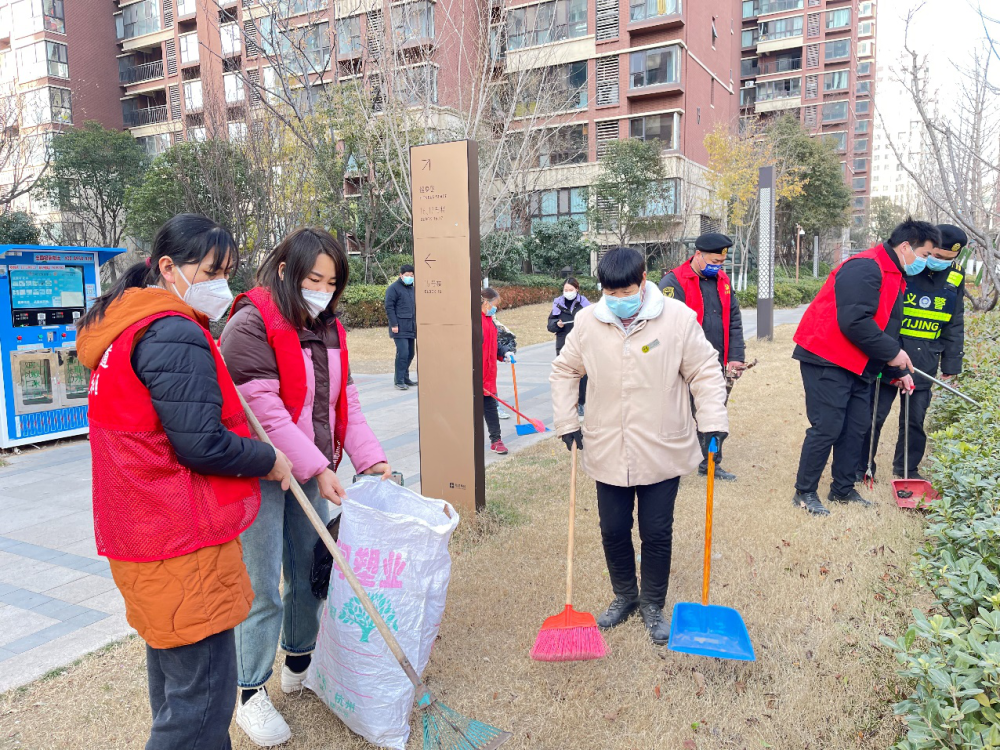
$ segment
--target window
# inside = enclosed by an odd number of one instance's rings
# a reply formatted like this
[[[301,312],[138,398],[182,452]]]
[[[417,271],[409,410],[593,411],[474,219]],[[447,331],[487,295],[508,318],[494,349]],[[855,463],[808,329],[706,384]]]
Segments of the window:
[[[507,22],[508,49],[512,50],[587,35],[587,0],[548,0],[548,1],[522,8],[514,8],[508,11]]]
[[[858,100],[855,105],[855,110],[856,114],[868,114],[870,110],[870,100]]]
[[[438,70],[437,66],[425,63],[420,65],[404,68],[397,72],[395,80],[395,93],[397,98],[408,106],[423,106],[437,104],[437,74]]]
[[[227,128],[227,136],[230,141],[240,141],[245,140],[247,133],[247,126],[245,122],[229,122]]]
[[[859,16],[863,18],[868,17],[873,15],[873,9],[874,3],[870,0],[864,0],[860,5]]]
[[[391,7],[391,18],[393,26],[393,32],[397,45],[417,40],[434,38],[434,14],[433,5],[427,0],[418,1]]]
[[[65,44],[49,41],[45,42],[47,62],[47,71],[50,76],[65,78],[69,78],[67,48]]]
[[[756,97],[756,101],[768,101],[801,96],[801,77],[796,77],[772,81],[762,82],[757,84]]]
[[[853,167],[855,171],[867,171],[867,158],[855,158],[853,161]]]
[[[870,75],[872,62],[860,62],[857,66],[857,73],[858,77],[862,77]]]
[[[756,47],[759,37],[759,28],[754,28],[752,29],[744,29],[741,33],[741,44],[742,48]]]
[[[51,117],[50,122],[62,124],[72,124],[71,91],[68,89],[49,87],[49,96]]]
[[[360,52],[362,47],[360,24],[360,16],[353,16],[343,19],[337,20],[336,25],[338,52],[343,56],[348,56]]]
[[[847,90],[849,85],[849,70],[840,70],[829,73],[825,73],[824,78],[823,89],[824,93],[838,91]]]
[[[225,100],[229,104],[239,103],[245,100],[245,87],[239,73],[235,72],[226,74],[223,76],[225,96]]]
[[[526,73],[521,86],[520,98],[515,107],[514,113],[516,117],[523,117],[536,112],[556,112],[586,107],[588,102],[587,85],[587,61],[572,63],[542,68]]]
[[[199,45],[197,33],[193,33],[179,36],[179,48],[180,60],[182,64],[194,63],[199,61]]]
[[[712,45],[713,49],[715,49],[718,36],[716,25],[713,18],[711,25],[711,31],[712,37],[711,35]]]
[[[678,147],[679,120],[680,113],[666,113],[664,114],[635,118],[630,120],[630,137],[645,141],[658,141],[662,151],[674,150]]]
[[[678,48],[674,46],[637,52],[630,54],[630,89],[678,83],[680,79],[680,61]]]
[[[757,76],[759,71],[758,66],[758,58],[746,58],[741,60],[740,69],[740,74],[742,78],[752,78]]]
[[[857,191],[866,189],[867,182],[867,178],[863,176],[852,178],[852,188]]]
[[[63,5],[63,0],[20,0],[11,4],[13,28],[26,34],[44,31],[48,31],[65,34],[65,19]]]
[[[222,50],[223,57],[233,57],[241,54],[241,43],[239,25],[235,23],[228,23],[220,26],[220,31]]]
[[[181,17],[194,14],[196,11],[196,0],[178,0],[177,5],[177,15]]]
[[[870,21],[866,21],[859,24],[859,36],[866,37],[874,35],[874,23]]]
[[[203,142],[207,140],[206,128],[202,126],[200,127],[191,127],[187,128],[187,140],[191,142]]]
[[[274,22],[269,18],[265,17],[258,20],[260,36],[260,46],[265,55],[279,58],[293,74],[301,76],[324,71],[329,67],[332,51],[331,47],[329,21],[288,29]]]
[[[653,217],[673,215],[678,214],[678,200],[680,184],[680,178],[672,178],[661,182],[658,189],[640,214],[645,217]]]
[[[871,40],[863,40],[858,42],[858,49],[857,56],[860,58],[865,58],[873,56],[873,45]]]
[[[641,21],[650,18],[679,14],[681,11],[681,0],[630,0],[630,21]]]
[[[583,163],[587,162],[589,154],[588,129],[587,124],[579,124],[550,129],[545,135],[539,151],[537,166],[543,168],[556,166],[564,164]]]
[[[189,112],[200,111],[203,107],[203,92],[201,80],[184,81],[183,87],[185,111]]]
[[[848,115],[848,102],[845,101],[823,104],[822,119],[824,123],[829,122],[837,122],[846,120]]]
[[[803,0],[764,0],[760,4],[760,15],[778,12],[803,9]]]
[[[327,0],[278,0],[277,7],[278,16],[287,17],[327,8]]]
[[[868,138],[860,138],[854,140],[854,152],[858,153],[862,153],[868,150]]]
[[[574,220],[583,232],[588,228],[587,217],[588,187],[576,187],[543,191],[532,193],[529,199],[529,209],[532,231],[538,224],[547,223],[553,223],[561,219],[568,218]]]
[[[839,9],[827,11],[825,27],[828,30],[834,30],[848,28],[851,23],[851,19],[850,8]]]
[[[803,32],[803,16],[796,16],[794,17],[760,22],[759,27],[759,37],[760,41],[766,41],[797,36],[801,36]]]
[[[856,94],[859,96],[870,95],[871,85],[871,81],[861,81],[856,83]]]
[[[869,132],[869,128],[870,120],[865,119],[856,121],[855,126],[855,132],[856,134]]]
[[[159,31],[161,27],[160,0],[143,0],[143,2],[135,3],[124,7],[122,11],[123,33],[123,38],[127,39]]]
[[[151,136],[140,137],[136,139],[137,143],[145,150],[148,156],[152,159],[168,150],[171,146],[171,137],[169,133],[164,133]]]
[[[835,150],[839,152],[846,152],[847,132],[836,132],[834,133],[823,133],[822,138],[825,142],[832,143]]]
[[[835,60],[848,59],[851,53],[850,38],[825,43],[825,53],[824,57],[825,61],[831,61]]]
[[[745,88],[740,90],[740,107],[749,107],[754,105],[756,101],[756,88],[752,87],[750,88]]]
[[[760,13],[760,6],[758,0],[743,0],[742,5],[742,18],[747,19],[755,17]]]

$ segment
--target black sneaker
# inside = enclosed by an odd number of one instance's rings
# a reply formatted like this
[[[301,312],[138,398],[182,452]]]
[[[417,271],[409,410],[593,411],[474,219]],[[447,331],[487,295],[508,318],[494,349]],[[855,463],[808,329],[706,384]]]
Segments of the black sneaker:
[[[414,380],[410,380],[408,378],[404,380],[404,384],[410,387],[414,387],[418,385],[418,382]]]
[[[823,505],[817,493],[813,492],[797,492],[793,498],[793,505],[803,509],[813,515],[822,516],[826,516],[830,514],[828,509]]]
[[[737,476],[721,468],[720,466],[716,465],[714,475],[715,475],[715,479],[723,481],[737,481]],[[707,476],[707,464],[703,462],[699,467],[698,472],[700,476]]]
[[[639,602],[636,600],[631,600],[623,596],[616,596],[605,612],[604,612],[596,618],[597,625],[602,629],[611,629],[623,623],[636,612],[639,607]]]
[[[863,507],[872,507],[873,504],[860,495],[855,488],[851,488],[847,495],[841,496],[836,494],[831,490],[828,496],[828,500],[832,502],[837,502],[842,504],[853,503],[861,505]]]
[[[670,630],[664,619],[662,609],[655,604],[645,604],[640,607],[641,615],[647,631],[654,644],[659,645],[666,645],[669,641]]]
[[[395,388],[399,390],[404,390],[404,391],[409,389],[409,386],[404,383],[395,383]]]

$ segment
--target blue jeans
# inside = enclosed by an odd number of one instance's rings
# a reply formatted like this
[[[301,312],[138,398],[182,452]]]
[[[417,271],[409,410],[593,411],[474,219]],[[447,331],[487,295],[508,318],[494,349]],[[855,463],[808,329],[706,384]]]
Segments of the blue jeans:
[[[270,680],[278,644],[286,652],[295,655],[311,653],[315,648],[322,602],[316,599],[311,590],[310,572],[318,536],[291,492],[283,492],[278,482],[261,481],[262,502],[257,518],[241,536],[244,561],[248,570],[255,596],[251,610],[246,620],[235,628],[239,688],[255,688]],[[329,519],[328,501],[318,495],[318,483],[313,479],[303,485],[303,490],[325,524]],[[279,588],[284,577],[284,594]]]

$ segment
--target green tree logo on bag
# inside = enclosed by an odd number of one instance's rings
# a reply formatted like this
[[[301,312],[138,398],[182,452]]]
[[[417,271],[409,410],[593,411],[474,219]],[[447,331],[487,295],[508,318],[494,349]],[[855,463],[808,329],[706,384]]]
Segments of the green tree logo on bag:
[[[369,643],[369,636],[375,628],[375,624],[362,605],[358,597],[353,597],[344,604],[338,618],[342,623],[357,625],[361,631],[360,642]],[[382,593],[370,594],[371,601],[388,626],[398,633],[398,626],[391,600]]]

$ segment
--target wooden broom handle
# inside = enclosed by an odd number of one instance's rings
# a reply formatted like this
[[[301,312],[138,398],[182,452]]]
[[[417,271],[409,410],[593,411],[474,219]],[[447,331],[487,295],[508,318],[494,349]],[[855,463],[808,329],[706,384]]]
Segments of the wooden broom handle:
[[[711,559],[713,512],[714,479],[715,461],[715,451],[709,450],[707,458],[707,499],[705,545],[704,550],[704,565],[702,595],[702,605],[707,607],[709,599],[709,590]]]
[[[572,443],[572,449],[569,511],[567,567],[566,602],[567,606],[572,605],[573,583],[573,570],[575,514],[577,475],[577,466],[578,448],[576,442]]]
[[[517,416],[517,425],[521,425],[521,419],[519,403],[519,399],[516,376],[516,367],[513,361],[511,363],[512,377],[515,405],[515,412]]]
[[[419,697],[427,690],[386,623],[371,601],[367,593],[354,573],[345,560],[338,546],[315,509],[294,477],[290,477],[290,488],[305,514],[332,556],[337,567],[344,576],[393,654],[417,691]],[[237,391],[246,416],[255,433],[261,441],[275,447],[260,423],[247,404],[242,394]]]

